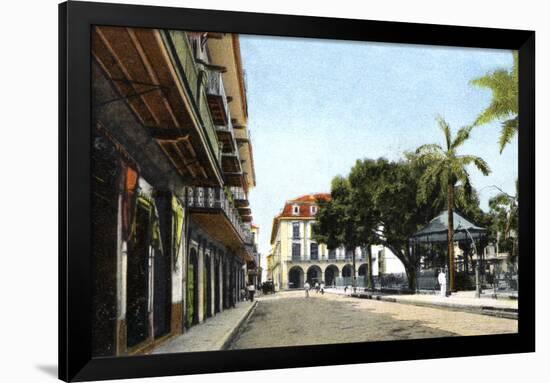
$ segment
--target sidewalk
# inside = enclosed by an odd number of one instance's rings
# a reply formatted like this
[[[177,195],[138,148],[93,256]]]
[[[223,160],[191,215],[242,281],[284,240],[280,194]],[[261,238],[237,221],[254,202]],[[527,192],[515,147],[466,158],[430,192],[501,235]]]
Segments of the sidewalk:
[[[169,340],[152,350],[151,354],[209,351],[215,351],[225,349],[229,344],[240,327],[246,320],[256,306],[257,300],[252,303],[247,301],[238,303],[235,308],[225,310],[199,324],[192,327],[185,333]]]
[[[383,301],[420,306],[432,307],[471,312],[513,319],[517,319],[518,301],[513,299],[496,299],[491,297],[492,290],[476,299],[474,291],[462,291],[454,293],[449,297],[444,297],[439,295],[431,294],[390,295],[377,292],[359,292],[352,294],[349,288],[346,293],[341,289],[326,289],[327,293],[346,295],[357,298],[372,299]]]

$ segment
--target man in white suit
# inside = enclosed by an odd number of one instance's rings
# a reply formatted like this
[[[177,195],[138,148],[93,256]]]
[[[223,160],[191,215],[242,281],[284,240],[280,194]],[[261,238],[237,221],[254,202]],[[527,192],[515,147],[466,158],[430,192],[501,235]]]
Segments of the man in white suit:
[[[441,296],[446,296],[446,286],[447,282],[446,279],[446,275],[443,269],[441,269],[439,274],[438,277],[438,282],[440,285],[440,292]]]

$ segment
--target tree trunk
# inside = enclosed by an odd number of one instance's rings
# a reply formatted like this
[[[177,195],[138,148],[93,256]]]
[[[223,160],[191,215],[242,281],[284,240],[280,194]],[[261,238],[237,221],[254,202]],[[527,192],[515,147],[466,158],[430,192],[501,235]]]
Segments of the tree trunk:
[[[408,285],[409,289],[413,292],[416,292],[416,267],[413,265],[409,265],[405,267],[405,269],[408,281]]]
[[[373,267],[372,262],[372,253],[370,245],[367,246],[368,266],[367,286],[368,289],[374,289],[374,285],[372,267]]]
[[[352,286],[353,290],[352,290],[355,294],[356,290],[356,284],[357,286],[356,279],[356,258],[355,249],[353,249],[352,252]]]
[[[447,285],[447,289],[448,293],[455,290],[454,271],[454,221],[453,217],[454,197],[454,185],[450,182],[448,185],[448,199],[447,203],[448,217],[448,262],[449,282]]]

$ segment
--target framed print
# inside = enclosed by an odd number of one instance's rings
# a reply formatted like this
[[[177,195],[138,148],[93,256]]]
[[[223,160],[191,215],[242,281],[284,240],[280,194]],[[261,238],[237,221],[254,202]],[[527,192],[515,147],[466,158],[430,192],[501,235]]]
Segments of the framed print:
[[[66,381],[79,381],[526,352],[534,352],[534,31],[528,31],[80,2],[70,1],[59,5],[59,143],[59,244],[59,377]]]

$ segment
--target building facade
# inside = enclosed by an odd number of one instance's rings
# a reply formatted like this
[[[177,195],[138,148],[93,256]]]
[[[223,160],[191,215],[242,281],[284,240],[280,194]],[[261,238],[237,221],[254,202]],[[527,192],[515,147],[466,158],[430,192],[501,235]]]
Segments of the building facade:
[[[251,212],[248,202],[248,192],[255,184],[252,150],[247,122],[246,91],[237,35],[99,26],[92,30],[92,114],[93,124],[92,173],[93,293],[93,356],[131,355],[147,352],[159,344],[237,303],[249,269],[258,267],[252,249]]]
[[[361,286],[368,275],[369,264],[366,250],[358,247],[354,250],[349,250],[343,245],[336,249],[329,250],[325,244],[317,243],[313,238],[312,227],[316,220],[316,216],[319,208],[316,201],[319,199],[330,200],[330,194],[324,193],[319,193],[301,196],[286,202],[280,214],[274,217],[271,236],[271,251],[268,257],[268,278],[272,279],[276,291],[297,288],[302,288],[306,280],[311,284],[323,281],[327,287],[336,286],[351,285],[354,274],[353,270],[353,257],[355,253],[355,276]],[[390,250],[379,245],[371,246],[373,276],[385,273],[402,273],[404,269],[401,263]]]
[[[247,271],[247,277],[248,275],[247,284],[253,284],[259,287],[262,281],[262,276],[261,255],[258,250],[258,241],[260,230],[258,226],[254,224],[251,225],[252,243],[252,251],[254,259]]]

